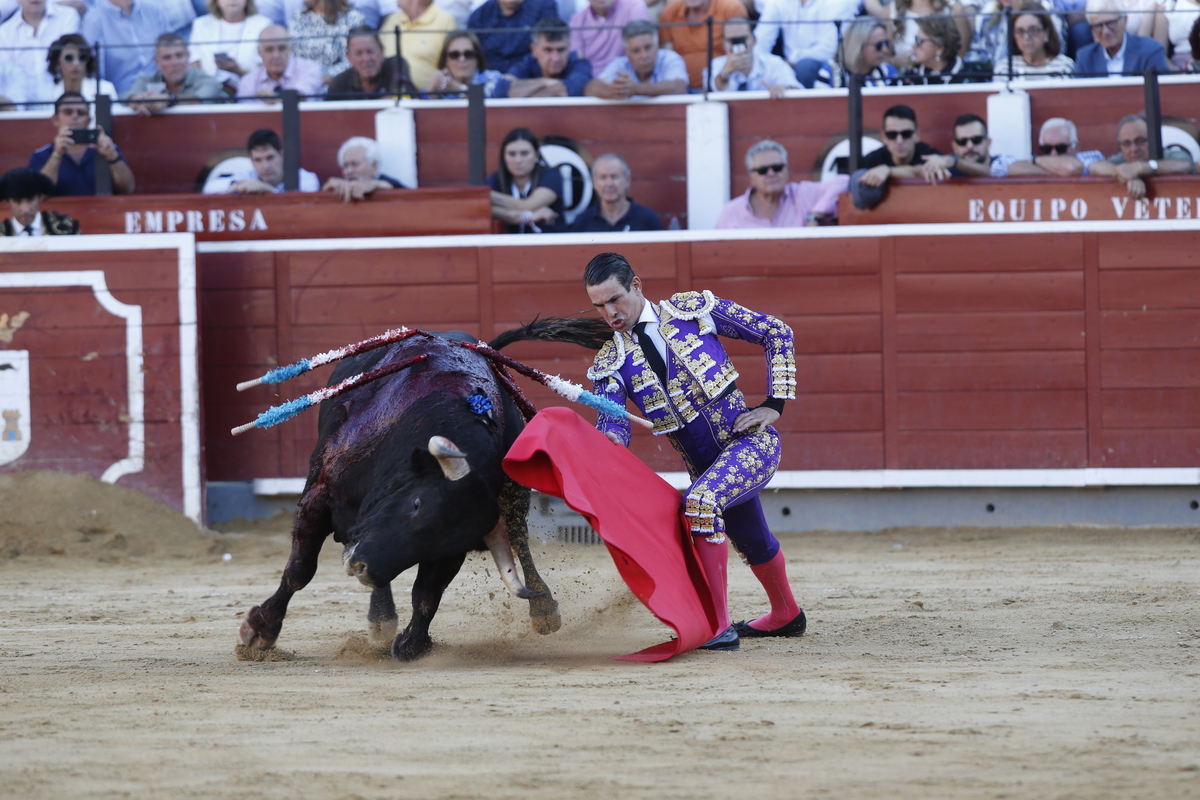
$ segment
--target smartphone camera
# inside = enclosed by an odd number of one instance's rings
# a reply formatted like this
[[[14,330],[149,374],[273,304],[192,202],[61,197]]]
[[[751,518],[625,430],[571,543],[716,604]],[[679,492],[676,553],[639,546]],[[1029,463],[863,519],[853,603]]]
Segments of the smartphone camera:
[[[98,129],[72,129],[71,134],[72,141],[76,144],[93,145],[98,144],[98,137],[99,133]]]
[[[747,37],[736,37],[730,39],[730,52],[733,54],[739,54],[745,52],[747,49]]]

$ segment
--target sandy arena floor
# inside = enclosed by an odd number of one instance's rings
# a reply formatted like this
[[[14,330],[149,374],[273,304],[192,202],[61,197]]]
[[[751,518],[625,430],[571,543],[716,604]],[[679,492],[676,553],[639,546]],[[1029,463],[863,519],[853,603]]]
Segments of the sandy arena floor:
[[[435,653],[414,665],[376,660],[364,647],[367,590],[343,574],[337,545],[327,547],[317,579],[293,601],[274,662],[239,662],[234,653],[239,619],[275,589],[289,542],[279,522],[223,534],[190,531],[185,520],[134,493],[67,476],[0,475],[0,501],[9,512],[0,528],[0,798],[287,798],[359,800],[382,798],[1121,798],[1200,799],[1200,532],[1129,530],[892,531],[882,534],[816,534],[783,539],[794,586],[810,618],[808,636],[748,643],[737,654],[694,653],[664,664],[632,664],[607,658],[664,640],[669,633],[626,591],[603,547],[552,545],[541,548],[540,565],[563,605],[564,629],[548,638],[531,633],[523,604],[505,595],[486,553],[470,557],[434,622]],[[730,596],[735,618],[762,613],[764,599],[748,568],[733,564]],[[412,578],[401,576],[398,601]]]

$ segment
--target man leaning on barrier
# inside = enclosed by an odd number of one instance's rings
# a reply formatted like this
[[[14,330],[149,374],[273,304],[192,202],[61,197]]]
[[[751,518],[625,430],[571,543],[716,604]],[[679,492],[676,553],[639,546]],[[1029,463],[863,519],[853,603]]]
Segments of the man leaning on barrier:
[[[345,202],[360,201],[379,189],[405,188],[401,182],[380,172],[379,165],[380,154],[378,142],[367,137],[355,136],[345,141],[338,150],[338,164],[342,171],[342,177],[330,177],[321,190],[334,192]]]
[[[556,17],[540,19],[533,27],[533,41],[529,55],[511,67],[507,75],[508,86],[498,85],[496,97],[556,97],[581,96],[592,75],[592,68],[589,62],[570,51],[569,42],[570,31],[566,23]]]
[[[239,172],[233,173],[206,186],[205,193],[264,194],[285,192],[284,173],[284,154],[282,141],[275,131],[268,129],[260,129],[251,134],[246,145],[251,166]],[[302,192],[316,192],[321,188],[316,174],[300,168],[298,190]]]
[[[384,57],[385,52],[378,34],[371,28],[360,26],[350,30],[347,37],[347,58],[351,66],[330,81],[326,96],[331,99],[369,95],[395,95],[402,94],[415,96],[419,93],[411,79],[406,60],[398,56]]]
[[[688,80],[687,68],[683,58],[672,50],[660,47],[657,25],[643,20],[634,20],[621,29],[626,54],[613,59],[598,77],[589,82],[585,88],[586,95],[610,99],[627,99],[631,97],[683,94],[687,92]]]
[[[732,200],[723,207],[716,223],[716,228],[752,228],[813,226],[836,221],[838,214],[838,196],[848,189],[848,175],[839,175],[825,181],[817,182],[806,181],[790,182],[787,151],[782,145],[771,140],[764,140],[750,147],[744,160],[749,174],[750,187],[746,193]]]
[[[154,61],[156,68],[153,72],[139,76],[130,91],[123,99],[138,115],[149,116],[181,103],[195,102],[225,97],[223,90],[215,78],[196,67],[191,66],[188,48],[182,36],[174,33],[160,34],[156,41]]]
[[[990,154],[991,143],[986,122],[976,114],[969,113],[958,116],[952,128],[952,155],[926,156],[922,172],[926,180],[934,184],[951,177],[1004,177],[1008,175],[1009,166],[1017,160],[1014,156]]]
[[[1008,176],[1039,176],[1073,177],[1089,174],[1090,167],[1105,158],[1099,150],[1079,152],[1077,129],[1074,123],[1064,118],[1051,118],[1043,123],[1039,133],[1037,152],[1029,160],[1015,161],[1008,168]]]
[[[877,188],[896,178],[925,178],[924,167],[927,158],[942,155],[935,149],[921,141],[915,112],[910,106],[900,104],[888,108],[883,114],[883,126],[884,146],[864,156],[860,165],[863,169],[854,177],[868,187]]]
[[[1162,160],[1150,158],[1147,118],[1141,114],[1132,114],[1121,119],[1117,127],[1118,153],[1105,160],[1096,161],[1089,168],[1090,175],[1113,177],[1116,181],[1124,185],[1132,198],[1139,199],[1145,196],[1146,188],[1142,177],[1173,174],[1190,174],[1197,171],[1191,155],[1185,148],[1175,145],[1165,148]]]

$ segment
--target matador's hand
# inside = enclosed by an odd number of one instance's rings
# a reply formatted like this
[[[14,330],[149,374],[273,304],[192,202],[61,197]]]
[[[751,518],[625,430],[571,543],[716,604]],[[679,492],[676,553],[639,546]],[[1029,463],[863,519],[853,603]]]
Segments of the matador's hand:
[[[610,431],[604,434],[610,441],[619,446],[624,446],[624,444],[616,434]]]
[[[760,432],[779,419],[780,414],[772,409],[765,407],[760,407],[748,411],[738,416],[734,423],[733,429],[737,434],[755,428]]]

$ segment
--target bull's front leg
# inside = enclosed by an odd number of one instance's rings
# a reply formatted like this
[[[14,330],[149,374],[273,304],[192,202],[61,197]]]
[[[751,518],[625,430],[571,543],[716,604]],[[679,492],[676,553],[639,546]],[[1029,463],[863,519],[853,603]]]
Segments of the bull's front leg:
[[[398,628],[398,619],[390,584],[374,589],[371,594],[368,615],[368,637],[372,645],[379,648],[383,648],[389,645],[395,639]]]
[[[525,584],[530,589],[541,594],[530,599],[530,615],[533,629],[540,634],[545,635],[559,630],[562,625],[558,605],[549,588],[536,569],[530,549],[527,518],[530,509],[531,489],[507,478],[498,499],[501,513],[501,519],[507,530],[509,539],[521,565]]]
[[[266,649],[273,647],[278,637],[291,597],[311,581],[317,569],[319,553],[325,539],[332,531],[331,511],[323,482],[310,486],[298,505],[294,521],[291,550],[278,591],[260,606],[256,606],[248,612],[240,627],[240,641],[249,648]]]
[[[431,622],[439,606],[445,590],[459,571],[466,557],[465,553],[420,564],[412,591],[413,616],[407,627],[392,643],[392,656],[404,661],[415,660],[432,650],[432,641],[428,631]]]

